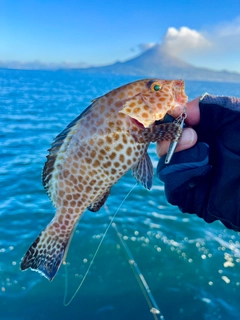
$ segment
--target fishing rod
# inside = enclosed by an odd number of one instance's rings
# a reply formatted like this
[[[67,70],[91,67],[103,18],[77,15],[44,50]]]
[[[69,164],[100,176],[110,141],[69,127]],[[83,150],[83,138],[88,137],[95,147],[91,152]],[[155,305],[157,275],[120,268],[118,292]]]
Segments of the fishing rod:
[[[151,312],[155,320],[164,320],[164,316],[162,315],[161,314],[160,310],[155,300],[147,283],[136,262],[125,240],[124,240],[115,223],[113,223],[112,226],[114,229],[118,237],[126,255],[128,259],[128,261],[132,269],[137,281],[146,300],[149,306]]]
[[[112,222],[112,226],[116,233],[118,237],[126,255],[129,263],[132,269],[137,281],[144,296],[147,302],[154,319],[157,320],[165,320],[164,316],[162,315],[161,314],[160,310],[155,300],[147,283],[136,262],[125,240],[124,240],[115,223]],[[105,209],[109,215],[109,213],[110,213],[108,208],[105,204]]]

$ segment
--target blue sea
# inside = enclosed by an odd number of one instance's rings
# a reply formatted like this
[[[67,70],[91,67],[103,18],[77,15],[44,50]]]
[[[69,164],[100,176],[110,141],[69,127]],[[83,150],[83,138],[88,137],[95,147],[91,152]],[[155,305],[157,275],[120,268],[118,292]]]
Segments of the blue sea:
[[[62,303],[65,292],[66,269],[62,266],[54,280],[50,282],[36,272],[19,270],[21,259],[32,242],[53,217],[55,211],[41,183],[41,173],[51,144],[55,136],[90,104],[91,100],[125,83],[136,80],[135,76],[87,75],[73,71],[30,71],[0,70],[0,122],[1,126],[0,141],[0,180],[1,184],[0,209],[0,320],[78,319],[89,320],[155,319],[132,269],[114,228],[110,227],[87,277],[80,290],[70,305],[66,307]],[[159,319],[174,320],[190,320],[240,319],[240,234],[227,229],[219,222],[208,224],[194,215],[183,214],[175,207],[168,204],[164,195],[164,186],[155,175],[153,190],[147,191],[140,184],[133,190],[121,207],[115,219],[116,225],[146,281],[161,312]],[[72,241],[67,258],[68,272],[68,300],[76,290],[88,267],[111,218],[135,182],[129,171],[113,188],[106,207],[95,213],[86,211],[79,223]],[[186,92],[191,100],[205,92],[214,94],[240,96],[240,84],[186,81]],[[155,169],[158,161],[153,143],[149,150]]]

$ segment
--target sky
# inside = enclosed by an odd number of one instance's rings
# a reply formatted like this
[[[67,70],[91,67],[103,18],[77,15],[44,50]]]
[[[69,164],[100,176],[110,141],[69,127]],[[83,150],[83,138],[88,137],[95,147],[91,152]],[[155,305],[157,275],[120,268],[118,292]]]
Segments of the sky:
[[[0,67],[29,68],[39,68],[80,67],[112,64],[117,61],[125,61],[138,55],[145,50],[156,44],[162,44],[169,53],[197,66],[220,70],[227,70],[240,72],[240,0],[234,0],[127,0],[90,0],[0,0]]]

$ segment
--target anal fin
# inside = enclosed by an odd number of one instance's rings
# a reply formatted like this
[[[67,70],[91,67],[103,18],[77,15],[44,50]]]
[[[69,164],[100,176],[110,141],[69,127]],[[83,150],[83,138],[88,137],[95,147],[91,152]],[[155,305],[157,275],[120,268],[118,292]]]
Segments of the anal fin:
[[[146,189],[150,190],[152,186],[153,182],[153,174],[154,172],[152,163],[150,158],[148,154],[146,153],[145,153],[139,162],[132,167],[132,174],[135,179],[143,185]]]
[[[105,193],[96,199],[94,203],[91,204],[88,208],[89,211],[96,212],[100,210],[100,209],[105,203],[110,193],[110,187]]]

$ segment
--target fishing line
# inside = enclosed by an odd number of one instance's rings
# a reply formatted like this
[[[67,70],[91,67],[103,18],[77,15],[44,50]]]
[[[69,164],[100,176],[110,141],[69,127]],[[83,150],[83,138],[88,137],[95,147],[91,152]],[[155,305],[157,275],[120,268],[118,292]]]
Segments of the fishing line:
[[[103,241],[105,238],[109,229],[111,226],[116,216],[123,204],[130,194],[138,184],[138,181],[131,189],[124,198],[120,204],[118,208],[111,219],[106,229],[100,242],[99,243],[97,248],[92,259],[84,276],[80,283],[75,292],[71,298],[68,302],[66,302],[68,290],[68,273],[67,264],[66,262],[62,263],[65,265],[65,292],[63,301],[63,305],[65,306],[69,306],[81,288],[91,268],[98,253]]]
[[[116,223],[112,223],[112,227],[114,228],[117,235],[123,248],[128,260],[129,264],[131,267],[137,281],[142,292],[149,307],[149,310],[152,314],[154,319],[157,320],[163,320],[165,319],[163,315],[162,315],[158,306],[145,279],[138,266],[126,242],[123,238],[116,225]],[[107,207],[106,206],[105,209],[108,213],[109,211]]]

